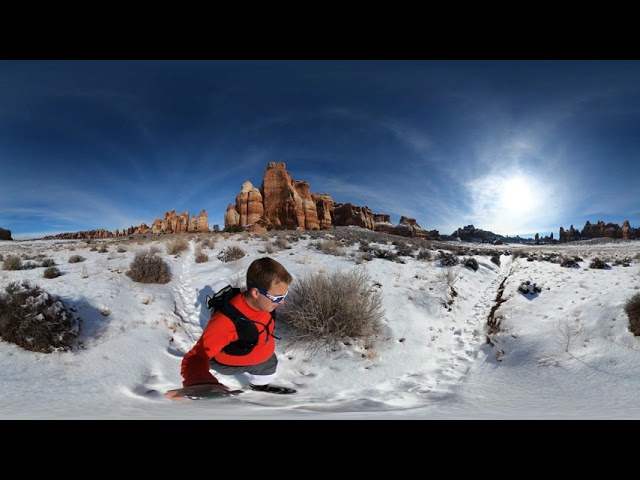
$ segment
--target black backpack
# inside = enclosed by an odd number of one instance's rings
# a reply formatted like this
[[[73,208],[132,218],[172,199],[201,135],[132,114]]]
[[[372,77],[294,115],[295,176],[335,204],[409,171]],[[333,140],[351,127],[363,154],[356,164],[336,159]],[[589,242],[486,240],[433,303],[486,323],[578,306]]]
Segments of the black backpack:
[[[242,315],[240,311],[230,303],[230,299],[241,293],[240,288],[227,285],[212,296],[206,296],[206,305],[213,315],[214,312],[219,311],[233,321],[238,335],[238,340],[230,343],[221,350],[228,354],[238,356],[246,355],[252,351],[258,341],[259,334],[266,331],[267,337],[267,342],[269,342],[269,336],[277,337],[269,332],[269,325],[275,321],[275,310],[271,312],[271,317],[269,321],[266,325],[260,322],[249,319]]]

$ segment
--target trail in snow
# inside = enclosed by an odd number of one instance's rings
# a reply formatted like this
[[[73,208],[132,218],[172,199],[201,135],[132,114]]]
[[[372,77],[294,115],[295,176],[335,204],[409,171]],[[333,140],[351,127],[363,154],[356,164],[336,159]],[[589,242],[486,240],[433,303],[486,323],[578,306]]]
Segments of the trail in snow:
[[[173,288],[174,295],[173,296],[175,308],[174,312],[179,319],[179,322],[173,335],[170,350],[174,354],[182,356],[190,349],[200,336],[203,329],[200,323],[200,314],[197,308],[196,303],[197,297],[196,290],[192,284],[190,275],[191,269],[195,262],[195,244],[190,240],[188,252],[185,252],[184,257],[180,265],[180,271],[175,285]]]

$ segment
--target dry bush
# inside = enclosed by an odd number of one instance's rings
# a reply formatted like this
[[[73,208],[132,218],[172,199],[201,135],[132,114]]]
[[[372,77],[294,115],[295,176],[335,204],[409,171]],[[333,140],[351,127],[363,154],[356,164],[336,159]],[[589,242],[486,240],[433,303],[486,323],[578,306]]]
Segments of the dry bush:
[[[577,263],[583,260],[579,257],[575,256],[570,256],[572,257],[563,257],[560,261],[560,265],[561,267],[570,268],[579,267],[579,263]]]
[[[261,253],[273,254],[277,252],[278,250],[272,243],[268,242],[266,242],[264,246],[264,250]]]
[[[22,268],[22,260],[17,256],[13,255],[9,255],[4,259],[3,264],[3,269],[6,270],[21,270]]]
[[[629,299],[625,305],[625,311],[629,318],[629,329],[633,334],[635,336],[640,336],[640,293],[636,293]]]
[[[438,256],[439,262],[441,266],[449,267],[454,266],[458,264],[458,257],[452,252],[442,250],[438,250]]]
[[[100,253],[104,253],[108,252],[108,248],[106,244],[104,243],[102,243],[98,248],[98,252]]]
[[[203,252],[202,248],[199,244],[195,251],[195,262],[198,263],[205,263],[209,261],[209,256]]]
[[[274,241],[273,244],[277,249],[282,250],[291,248],[286,238],[278,236]]]
[[[380,295],[371,289],[369,277],[362,270],[353,270],[346,273],[316,273],[294,280],[289,290],[289,295],[278,311],[282,318],[282,323],[291,340],[308,343],[314,350],[324,347],[328,349],[334,348],[349,339],[362,339],[369,345],[379,330],[384,313]]]
[[[500,266],[501,262],[500,255],[496,254],[491,256],[490,261],[495,264],[495,265]]]
[[[408,244],[403,242],[400,242],[396,243],[396,252],[398,256],[402,256],[413,257],[413,254],[416,249],[416,247],[410,244]]]
[[[471,257],[467,257],[462,260],[462,264],[466,267],[471,269],[476,272],[479,268],[479,264],[477,260],[475,258]]]
[[[52,266],[45,269],[43,274],[44,278],[50,279],[59,277],[61,274],[60,270],[56,267]]]
[[[202,240],[202,247],[205,248],[213,248],[215,245],[215,239],[211,237],[207,237]]]
[[[55,262],[53,259],[47,258],[41,262],[41,266],[44,267],[50,267],[55,266]]]
[[[595,257],[590,263],[589,266],[590,268],[599,269],[604,269],[608,267],[604,260],[600,259],[599,257]]]
[[[71,263],[77,263],[85,261],[86,259],[80,255],[77,254],[70,256],[68,262]]]
[[[186,251],[189,247],[189,243],[187,239],[182,237],[178,237],[172,239],[167,243],[166,248],[168,254],[173,255],[178,255],[182,252]]]
[[[372,252],[375,256],[377,258],[395,262],[404,263],[399,257],[397,251],[380,248]]]
[[[6,293],[0,295],[0,337],[5,341],[13,343],[27,350],[44,353],[69,349],[73,341],[80,332],[81,321],[71,312],[67,308],[65,304],[55,296],[46,293],[38,286],[32,286],[27,280],[21,283],[12,282],[5,289]]]
[[[344,250],[341,246],[336,240],[332,239],[325,239],[313,244],[316,248],[324,253],[336,256],[345,256]]]
[[[417,258],[418,260],[425,261],[430,261],[432,258],[432,254],[430,250],[428,249],[422,248],[418,251]]]
[[[235,246],[231,246],[226,248],[225,248],[218,254],[217,258],[224,262],[229,262],[237,260],[244,257],[246,254],[242,248]]]
[[[134,259],[130,265],[129,269],[126,273],[133,281],[141,283],[146,283],[163,284],[168,283],[171,279],[171,271],[169,266],[157,253],[153,253],[149,250],[136,253]]]
[[[438,274],[437,277],[442,282],[451,287],[459,280],[461,271],[461,266],[456,268],[447,268],[443,271]]]

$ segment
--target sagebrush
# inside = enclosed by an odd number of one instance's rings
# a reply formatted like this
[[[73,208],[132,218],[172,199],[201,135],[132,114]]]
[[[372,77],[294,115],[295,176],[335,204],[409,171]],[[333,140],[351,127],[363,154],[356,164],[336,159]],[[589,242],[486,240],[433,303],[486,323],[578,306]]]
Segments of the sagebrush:
[[[13,343],[27,350],[44,353],[70,349],[75,339],[80,333],[81,320],[73,314],[59,298],[44,291],[41,287],[32,285],[27,281],[20,282],[12,282],[5,287],[5,293],[0,294],[0,337],[5,341]]]
[[[629,299],[625,305],[625,311],[629,318],[629,329],[633,334],[635,336],[640,336],[640,293],[636,293]]]
[[[294,280],[289,290],[289,295],[278,311],[283,327],[291,340],[306,342],[315,350],[321,347],[332,348],[351,339],[362,339],[366,345],[370,345],[379,331],[384,312],[380,295],[374,290],[366,273],[360,270],[353,270],[348,272],[326,273],[314,273]]]
[[[170,267],[159,255],[151,250],[147,250],[136,253],[134,259],[130,265],[129,269],[126,273],[134,282],[144,283],[163,284],[168,283],[171,279],[171,271]]]

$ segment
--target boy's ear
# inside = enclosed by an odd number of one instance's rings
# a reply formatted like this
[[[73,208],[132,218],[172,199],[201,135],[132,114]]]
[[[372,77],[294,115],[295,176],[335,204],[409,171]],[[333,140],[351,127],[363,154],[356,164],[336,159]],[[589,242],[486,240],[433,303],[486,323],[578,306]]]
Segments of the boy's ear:
[[[249,295],[255,299],[257,299],[259,295],[259,294],[258,290],[254,287],[253,287],[248,290]]]

